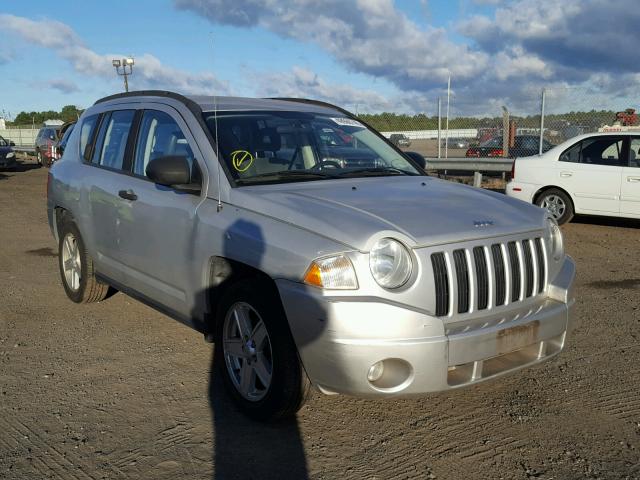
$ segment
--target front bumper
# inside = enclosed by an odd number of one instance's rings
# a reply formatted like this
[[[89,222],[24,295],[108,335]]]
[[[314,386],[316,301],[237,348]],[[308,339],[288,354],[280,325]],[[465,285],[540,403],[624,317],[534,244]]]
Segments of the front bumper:
[[[9,158],[4,157],[0,157],[0,168],[8,168],[15,167],[17,164],[15,154],[13,157]]]
[[[321,290],[284,280],[276,281],[303,365],[312,383],[325,393],[339,393],[363,397],[410,396],[462,387],[542,362],[559,353],[564,347],[571,322],[574,301],[572,287],[575,274],[574,263],[568,256],[561,270],[549,287],[546,295],[535,306],[519,307],[497,316],[486,316],[469,324],[444,323],[440,318],[377,298],[355,297],[327,297]],[[372,365],[382,360],[384,367],[382,377],[369,382],[368,374]]]

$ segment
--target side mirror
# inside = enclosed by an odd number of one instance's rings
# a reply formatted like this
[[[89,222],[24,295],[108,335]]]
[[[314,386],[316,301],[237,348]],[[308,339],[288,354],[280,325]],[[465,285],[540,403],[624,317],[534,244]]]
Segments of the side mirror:
[[[426,166],[426,161],[424,157],[420,154],[416,152],[408,151],[403,153],[416,163],[424,170]]]
[[[146,168],[146,176],[156,184],[167,186],[188,186],[191,182],[191,171],[189,162],[185,156],[177,156],[174,155],[155,158],[149,162]],[[188,189],[193,191],[193,188]]]
[[[14,141],[9,141],[9,146],[14,146],[16,145]]]

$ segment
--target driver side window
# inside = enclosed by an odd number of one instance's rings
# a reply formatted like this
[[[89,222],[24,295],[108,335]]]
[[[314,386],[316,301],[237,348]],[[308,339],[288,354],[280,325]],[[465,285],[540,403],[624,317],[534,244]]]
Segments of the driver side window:
[[[165,156],[185,156],[191,168],[192,182],[199,182],[200,175],[193,153],[184,134],[174,119],[169,115],[161,111],[147,110],[143,112],[136,144],[134,162],[134,174],[146,177],[146,168],[151,160]]]

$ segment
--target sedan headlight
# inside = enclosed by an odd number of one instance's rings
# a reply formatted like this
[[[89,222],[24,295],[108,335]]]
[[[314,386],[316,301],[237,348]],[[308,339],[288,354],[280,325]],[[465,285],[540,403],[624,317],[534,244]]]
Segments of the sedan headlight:
[[[370,266],[370,270],[376,282],[383,288],[392,289],[400,287],[408,281],[412,272],[412,259],[411,255],[403,244],[391,238],[383,238],[376,243],[371,250],[369,262]]]
[[[10,152],[8,152],[6,156],[7,159],[13,158],[15,155],[16,154],[12,151]]]
[[[563,236],[561,230],[556,221],[552,218],[547,218],[547,225],[549,230],[550,236],[550,250],[552,258],[556,261],[561,260],[564,256],[564,247]]]
[[[324,258],[314,260],[306,272],[303,280],[306,284],[326,289],[339,289],[346,290],[358,288],[358,284],[356,274],[353,266],[350,260],[342,254],[337,256]]]

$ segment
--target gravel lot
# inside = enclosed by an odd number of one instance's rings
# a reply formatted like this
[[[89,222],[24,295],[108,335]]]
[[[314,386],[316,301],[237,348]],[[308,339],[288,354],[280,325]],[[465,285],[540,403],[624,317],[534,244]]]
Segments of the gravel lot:
[[[607,479],[640,478],[640,222],[581,218],[563,228],[569,253],[577,260],[579,270],[575,329],[565,352],[551,362],[494,382],[453,393],[433,395],[417,400],[372,401],[316,395],[293,423],[266,426],[243,419],[227,402],[211,365],[212,349],[199,334],[120,293],[94,306],[79,306],[67,301],[58,276],[56,248],[45,221],[46,171],[25,163],[17,172],[0,172],[0,455],[0,479],[163,479],[306,478],[377,479],[427,478],[450,479],[482,478]]]

